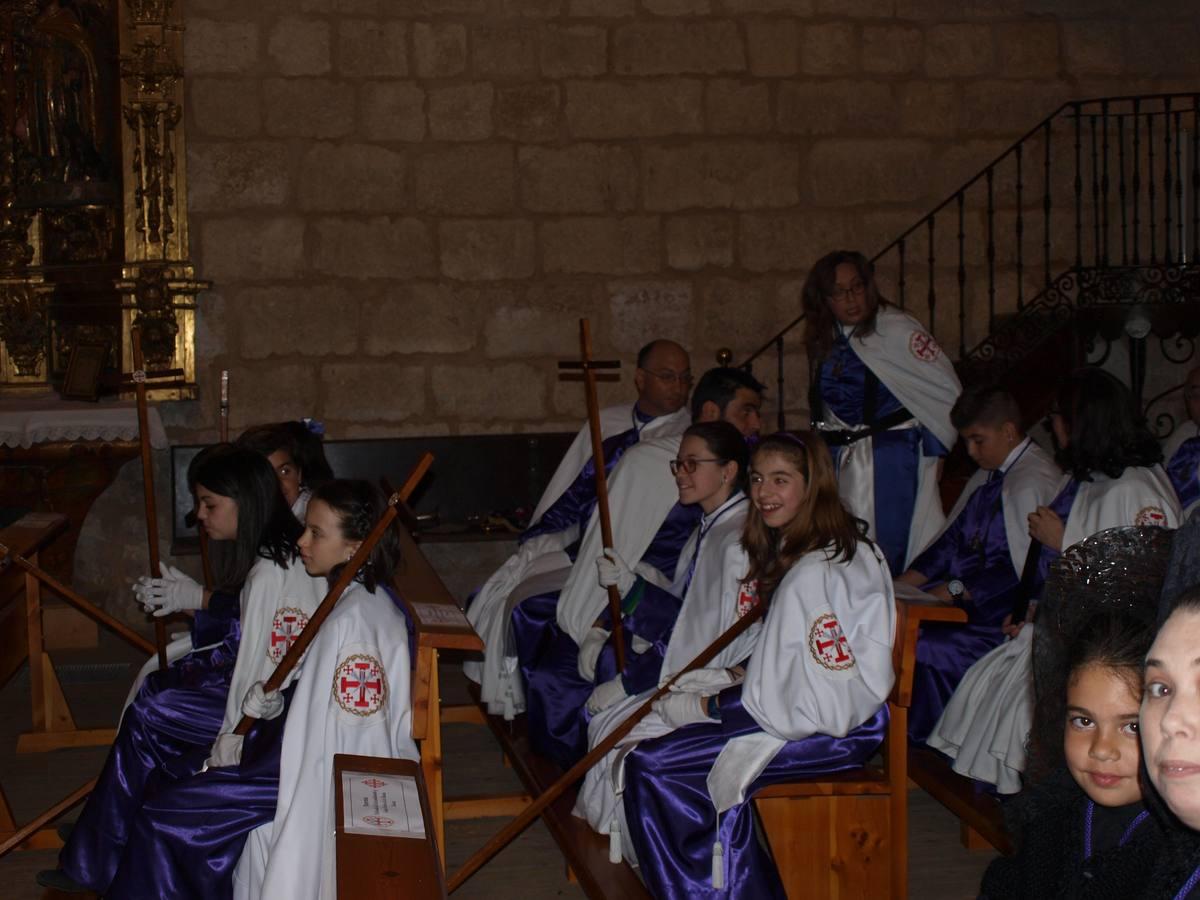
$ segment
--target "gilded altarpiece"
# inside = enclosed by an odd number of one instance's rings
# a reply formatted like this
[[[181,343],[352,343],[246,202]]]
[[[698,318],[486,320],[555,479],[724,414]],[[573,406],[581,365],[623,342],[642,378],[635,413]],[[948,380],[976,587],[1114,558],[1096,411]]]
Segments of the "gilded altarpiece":
[[[0,239],[0,394],[38,391],[61,382],[73,347],[82,342],[108,344],[107,382],[115,387],[117,373],[131,369],[130,327],[141,326],[147,369],[181,371],[160,400],[195,396],[194,342],[196,294],[209,285],[196,279],[189,255],[184,139],[181,4],[172,0],[0,0]]]

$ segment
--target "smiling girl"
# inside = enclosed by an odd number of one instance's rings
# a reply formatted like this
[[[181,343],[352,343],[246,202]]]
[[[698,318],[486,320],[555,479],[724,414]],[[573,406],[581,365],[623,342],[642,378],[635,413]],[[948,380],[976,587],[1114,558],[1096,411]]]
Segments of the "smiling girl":
[[[1141,661],[1150,642],[1149,612],[1139,615],[1130,610],[1100,609],[1071,634],[1061,652],[1045,655],[1047,668],[1039,678],[1038,722],[1046,722],[1046,733],[1036,740],[1030,773],[1045,773],[1014,802],[1023,825],[1017,832],[1018,853],[995,860],[984,875],[980,895],[987,900],[1035,897],[1137,897],[1162,845],[1162,830],[1145,809],[1138,775],[1140,758],[1138,716],[1141,693]]]
[[[768,784],[860,765],[877,751],[887,726],[885,702],[893,681],[891,651],[896,623],[892,582],[885,560],[841,503],[829,453],[818,435],[804,432],[771,435],[758,446],[751,465],[751,508],[742,540],[751,561],[745,583],[754,583],[769,610],[741,682],[730,687],[724,670],[703,669],[684,675],[653,710],[674,732],[639,744],[625,759],[625,855],[640,862],[640,872],[655,897],[689,897],[723,890],[736,897],[784,896],[770,853],[758,841],[749,797]]]

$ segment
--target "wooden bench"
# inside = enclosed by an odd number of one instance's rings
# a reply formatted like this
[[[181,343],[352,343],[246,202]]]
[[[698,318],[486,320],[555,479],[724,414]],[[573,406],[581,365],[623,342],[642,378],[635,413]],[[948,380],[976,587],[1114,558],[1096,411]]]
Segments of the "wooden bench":
[[[906,898],[908,886],[908,760],[907,731],[919,628],[924,621],[966,622],[964,610],[936,600],[897,598],[897,631],[892,654],[896,678],[888,703],[889,721],[880,759],[860,769],[767,787],[755,794],[754,800],[788,897],[821,898]]]
[[[397,520],[401,557],[401,562],[394,577],[393,586],[412,618],[416,631],[417,654],[413,664],[412,693],[412,735],[420,748],[422,769],[429,796],[434,834],[444,863],[445,842],[444,825],[447,815],[447,804],[443,793],[442,716],[438,670],[439,651],[445,649],[482,651],[484,645],[404,524]]]
[[[992,794],[979,789],[977,782],[954,771],[947,758],[927,748],[915,747],[909,749],[909,778],[960,820],[960,837],[962,845],[969,849],[982,849],[989,846],[1005,854],[1011,854],[1014,848],[1007,832],[999,800]]]
[[[336,814],[336,884],[338,900],[389,900],[401,896],[418,900],[447,897],[440,851],[441,844],[429,826],[432,822],[430,801],[420,764],[410,760],[337,754],[333,762]],[[369,802],[384,794],[394,803],[402,789],[401,781],[409,779],[415,784],[424,831],[424,838],[395,834],[359,834],[347,823],[344,790],[348,782],[363,792],[364,798]],[[400,815],[383,813],[365,816],[369,824],[385,829],[413,815],[413,809],[402,809]],[[369,777],[360,779],[344,777],[360,773]]]

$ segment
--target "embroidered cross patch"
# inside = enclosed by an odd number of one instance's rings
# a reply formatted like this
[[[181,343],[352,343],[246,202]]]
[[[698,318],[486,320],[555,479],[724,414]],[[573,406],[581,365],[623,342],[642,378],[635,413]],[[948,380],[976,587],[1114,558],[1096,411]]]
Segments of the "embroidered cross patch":
[[[1140,526],[1149,526],[1166,527],[1167,523],[1167,519],[1164,511],[1161,507],[1155,506],[1148,506],[1140,509],[1135,518],[1135,525]]]
[[[942,351],[932,335],[922,331],[913,331],[910,338],[910,351],[916,359],[926,362],[932,362],[936,360]]]
[[[839,623],[833,614],[827,613],[818,617],[810,628],[808,643],[811,655],[823,667],[836,671],[848,669],[855,665],[855,658]]]
[[[362,654],[353,654],[341,662],[335,672],[333,684],[333,697],[342,709],[356,716],[366,717],[375,713],[381,708],[387,697],[387,685],[386,676],[381,662],[374,657]]]
[[[748,583],[743,583],[740,588],[737,600],[736,610],[736,614],[739,619],[752,610],[758,603],[758,580]]]
[[[278,664],[304,628],[308,623],[308,616],[299,608],[285,607],[277,610],[273,619],[267,652],[268,657],[274,662]]]

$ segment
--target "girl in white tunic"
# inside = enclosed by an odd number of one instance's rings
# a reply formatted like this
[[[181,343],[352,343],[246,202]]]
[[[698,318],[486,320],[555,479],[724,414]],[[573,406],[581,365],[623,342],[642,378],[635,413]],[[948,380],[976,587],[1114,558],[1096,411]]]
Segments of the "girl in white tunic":
[[[681,504],[699,503],[705,514],[681,553],[669,594],[683,600],[674,624],[659,646],[637,657],[653,663],[654,670],[647,683],[631,684],[628,674],[597,686],[588,701],[588,711],[594,716],[589,726],[589,746],[595,746],[664,683],[758,602],[754,585],[743,584],[749,563],[740,540],[750,504],[742,489],[748,466],[748,453],[743,436],[734,426],[722,421],[694,425],[686,431],[676,458],[671,463]],[[610,833],[617,801],[612,768],[620,749],[589,770],[575,810],[602,833]],[[752,626],[709,664],[716,670],[744,662],[754,645],[759,625]],[[622,747],[669,730],[653,715],[639,725]],[[613,566],[606,556],[597,561],[603,570]],[[642,590],[656,593],[663,590],[647,582]]]
[[[724,669],[706,668],[684,676],[653,711],[673,732],[641,743],[626,756],[622,810],[625,853],[640,862],[640,872],[654,896],[664,898],[703,896],[783,897],[783,891],[769,854],[757,838],[748,798],[767,784],[859,766],[877,752],[887,725],[886,698],[891,688],[895,612],[892,582],[884,559],[841,503],[829,453],[815,433],[772,434],[757,449],[751,467],[751,501],[744,542],[751,562],[745,583],[755,583],[769,610],[741,684]]]
[[[1028,588],[1031,600],[1039,596],[1050,562],[1066,548],[1103,529],[1133,525],[1179,528],[1182,515],[1175,492],[1161,466],[1161,450],[1138,412],[1131,391],[1109,373],[1091,366],[1071,372],[1060,389],[1049,416],[1059,464],[1066,473],[1054,500],[1029,515],[1030,549],[1038,568]],[[1033,627],[1016,623],[1007,627],[1012,639],[989,652],[967,671],[927,743],[954,759],[953,769],[961,774],[995,785],[1002,794],[1020,791],[1033,708],[1032,661]]]

